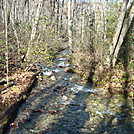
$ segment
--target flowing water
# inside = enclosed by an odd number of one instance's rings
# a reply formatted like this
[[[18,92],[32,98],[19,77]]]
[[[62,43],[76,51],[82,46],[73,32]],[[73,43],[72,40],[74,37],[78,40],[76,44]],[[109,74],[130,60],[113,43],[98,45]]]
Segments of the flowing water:
[[[7,133],[12,134],[133,134],[134,131],[133,126],[134,126],[133,122],[132,109],[133,111],[132,104],[132,100],[125,99],[122,95],[116,94],[112,96],[108,96],[104,95],[104,89],[93,88],[89,85],[87,85],[85,80],[81,80],[80,76],[70,71],[67,71],[71,66],[69,62],[69,58],[70,52],[67,50],[63,50],[59,55],[54,61],[55,62],[54,66],[47,65],[42,68],[43,80],[38,82],[38,86],[32,90],[30,97],[28,99],[22,106],[19,110],[16,118],[14,122],[10,125],[11,127]]]

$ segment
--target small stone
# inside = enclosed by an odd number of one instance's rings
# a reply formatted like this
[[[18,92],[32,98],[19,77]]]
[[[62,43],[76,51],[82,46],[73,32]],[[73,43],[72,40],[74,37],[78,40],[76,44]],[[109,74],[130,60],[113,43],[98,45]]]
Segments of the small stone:
[[[89,133],[89,129],[87,128],[84,128],[80,129],[80,133],[81,132],[86,134]]]
[[[112,125],[116,125],[118,121],[117,117],[116,119],[115,117],[112,121]]]
[[[93,130],[94,132],[94,128],[90,128],[92,132]]]
[[[109,134],[106,130],[104,133],[105,134]]]
[[[65,102],[68,98],[68,97],[64,95],[62,98]]]
[[[55,81],[56,79],[56,77],[55,76],[51,76],[51,80]]]

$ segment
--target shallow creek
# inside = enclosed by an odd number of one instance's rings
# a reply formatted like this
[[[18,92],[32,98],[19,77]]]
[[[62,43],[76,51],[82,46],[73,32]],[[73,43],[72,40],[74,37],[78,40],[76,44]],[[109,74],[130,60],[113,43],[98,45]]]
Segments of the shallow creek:
[[[54,61],[55,62],[54,66],[47,65],[42,68],[43,80],[38,82],[38,86],[32,90],[30,97],[28,99],[22,106],[19,110],[16,118],[14,122],[9,126],[11,126],[7,133],[10,134],[132,134],[134,130],[133,128],[132,105],[132,101],[125,99],[122,95],[116,94],[111,97],[103,95],[104,89],[93,88],[89,85],[87,85],[85,80],[81,80],[80,76],[67,70],[72,67],[69,62],[69,54],[70,54],[68,50],[63,50]]]

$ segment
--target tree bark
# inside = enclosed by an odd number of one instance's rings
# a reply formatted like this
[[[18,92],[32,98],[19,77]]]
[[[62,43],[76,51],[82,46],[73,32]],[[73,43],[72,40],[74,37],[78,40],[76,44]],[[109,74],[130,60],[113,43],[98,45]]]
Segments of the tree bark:
[[[8,54],[9,53],[8,46],[8,19],[7,6],[7,0],[5,0],[5,32],[6,46],[6,56],[5,54],[6,62],[6,66],[7,80],[7,86],[9,84],[9,80],[8,75],[9,70],[8,63],[9,65],[8,57],[9,59]]]
[[[36,12],[35,19],[33,23],[31,35],[30,40],[28,44],[28,49],[27,50],[26,57],[24,58],[28,59],[29,57],[31,45],[31,43],[35,38],[36,33],[38,24],[38,22],[40,15],[43,3],[44,0],[39,0],[38,7]]]
[[[14,31],[14,35],[15,35],[18,46],[18,57],[20,53],[20,43],[19,38],[17,32],[17,30],[15,28],[15,24],[14,19],[16,19],[12,16],[14,15],[12,14],[11,13],[10,17],[12,25],[13,31]],[[12,5],[11,12],[13,13],[15,1],[15,0],[12,1]]]
[[[122,29],[123,25],[126,12],[128,3],[129,0],[123,0],[122,6],[121,9],[119,18],[118,18],[116,30],[115,29],[116,32],[113,39],[112,44],[110,47],[110,51],[109,64],[110,66],[114,66],[111,64],[113,64],[112,59],[113,61],[113,56],[115,52],[115,50],[118,45],[118,43]]]
[[[72,8],[71,10],[72,5],[71,7],[72,3],[71,0],[69,0],[68,3],[68,31],[69,45],[71,50],[72,48]]]
[[[122,30],[119,37],[117,46],[116,47],[114,52],[112,61],[112,65],[115,66],[117,59],[120,48],[123,42],[127,32],[133,19],[134,15],[133,10],[134,12],[134,2],[133,2],[130,8],[129,14],[128,17],[125,18],[123,25]]]

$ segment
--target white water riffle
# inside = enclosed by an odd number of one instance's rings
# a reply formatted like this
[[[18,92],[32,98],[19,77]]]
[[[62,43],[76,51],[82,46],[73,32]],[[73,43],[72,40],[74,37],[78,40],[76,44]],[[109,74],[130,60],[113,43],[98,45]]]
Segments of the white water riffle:
[[[64,50],[66,51],[62,51],[61,54],[62,55],[68,55],[72,52],[68,51]]]
[[[96,114],[98,114],[102,116],[106,114],[113,115],[114,115],[116,114],[109,110],[106,111],[101,111],[103,112],[97,111],[96,110]]]
[[[61,62],[56,65],[57,66],[63,66],[64,68],[65,64],[64,62]]]
[[[50,76],[54,73],[51,71],[46,71],[42,73],[44,74],[42,75],[46,76]]]
[[[43,75],[46,76],[50,76],[54,74],[55,73],[63,72],[65,70],[62,68],[56,68],[56,69],[45,71],[43,71]]]
[[[65,70],[62,68],[57,68],[53,70],[55,73],[62,72]]]
[[[59,62],[61,63],[57,63],[56,66],[59,67],[59,66],[66,67],[70,66],[70,64],[63,62]]]
[[[58,61],[67,61],[67,58],[57,58]]]
[[[75,84],[72,88],[71,86],[71,90],[76,93],[81,92],[79,91],[88,92],[94,92],[99,91],[97,89],[87,88],[83,86],[79,85],[77,85]]]

